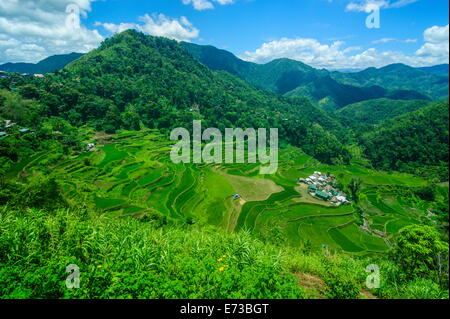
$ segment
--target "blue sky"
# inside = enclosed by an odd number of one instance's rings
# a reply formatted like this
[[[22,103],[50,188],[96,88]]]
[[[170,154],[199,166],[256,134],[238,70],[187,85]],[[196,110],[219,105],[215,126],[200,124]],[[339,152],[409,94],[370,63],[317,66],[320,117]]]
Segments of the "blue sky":
[[[0,0],[0,60],[25,60],[28,52],[35,48],[38,52],[30,55],[27,60],[35,60],[49,53],[63,53],[68,50],[87,51],[93,48],[103,39],[128,28],[136,28],[149,34],[160,35],[201,44],[210,44],[230,51],[240,57],[253,62],[264,63],[276,58],[285,57],[301,60],[316,67],[337,68],[360,68],[372,66],[381,66],[391,63],[400,62],[418,66],[448,63],[448,0],[250,0],[110,0],[96,1],[86,0],[58,1],[59,7],[47,5],[57,0]],[[60,23],[68,16],[62,2],[78,4],[81,18],[77,35],[67,31],[62,45],[51,33],[46,40],[35,31],[36,42],[29,34],[18,34],[1,19],[20,21],[20,17],[12,15],[14,2],[29,2],[35,5],[24,9],[23,23],[29,23],[32,10],[40,10],[55,15],[54,20]],[[366,19],[371,13],[364,10],[375,3],[380,9],[380,28],[367,28]],[[24,46],[20,51],[6,46],[2,55],[2,42]],[[34,14],[37,20],[41,19],[40,15]],[[43,21],[35,21],[37,26]]]

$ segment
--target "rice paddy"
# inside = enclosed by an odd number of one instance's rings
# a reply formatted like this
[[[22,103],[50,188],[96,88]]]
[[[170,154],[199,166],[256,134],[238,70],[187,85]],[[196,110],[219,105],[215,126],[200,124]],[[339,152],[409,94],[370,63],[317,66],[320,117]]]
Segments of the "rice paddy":
[[[173,164],[169,155],[171,142],[154,130],[145,130],[138,132],[127,132],[97,141],[96,150],[63,159],[50,165],[44,162],[53,152],[40,153],[16,164],[12,169],[12,175],[23,178],[44,167],[49,168],[62,184],[67,197],[76,201],[81,200],[102,214],[114,217],[131,215],[137,217],[156,212],[175,222],[188,220],[222,227],[230,231],[245,229],[270,236],[271,232],[280,231],[287,244],[297,246],[308,243],[317,248],[325,246],[355,254],[380,253],[388,250],[389,238],[404,226],[420,222],[426,215],[427,206],[403,196],[402,188],[426,185],[425,180],[404,174],[391,174],[373,171],[357,161],[348,166],[334,166],[321,164],[296,148],[288,148],[280,151],[279,170],[275,175],[258,175],[258,164]],[[361,199],[372,229],[385,233],[386,237],[379,236],[363,231],[357,223],[352,205],[336,207],[311,197],[297,183],[298,178],[306,177],[318,170],[334,174],[342,185],[348,183],[353,176],[363,180]],[[449,184],[440,186],[445,194]],[[233,199],[232,194],[240,194],[240,199]]]

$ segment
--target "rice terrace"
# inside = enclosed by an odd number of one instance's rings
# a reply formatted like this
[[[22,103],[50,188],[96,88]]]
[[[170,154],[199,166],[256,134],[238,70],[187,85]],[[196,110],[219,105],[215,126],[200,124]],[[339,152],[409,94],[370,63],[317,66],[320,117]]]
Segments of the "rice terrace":
[[[60,179],[69,198],[80,199],[103,214],[110,216],[131,216],[142,218],[149,214],[160,214],[169,220],[198,222],[219,226],[229,231],[247,229],[265,236],[282,235],[290,245],[297,246],[307,241],[317,248],[326,246],[352,253],[361,254],[384,252],[390,245],[389,237],[404,226],[420,223],[428,208],[425,202],[410,198],[404,190],[425,185],[426,181],[406,174],[377,172],[366,168],[357,159],[349,166],[334,166],[322,164],[292,146],[281,151],[277,175],[258,175],[258,164],[173,164],[169,157],[171,142],[154,130],[144,130],[139,132],[126,132],[116,135],[103,136],[90,140],[96,147],[58,162],[47,164],[53,151],[43,152],[13,166],[11,172],[21,179],[33,175],[50,171]],[[298,179],[309,175],[318,170],[335,174],[341,183],[346,183],[352,178],[357,177],[363,180],[362,204],[367,211],[367,229],[362,228],[351,204],[335,207],[300,190]],[[442,186],[442,196],[446,195],[446,187]],[[239,199],[233,198],[232,194],[239,194]]]

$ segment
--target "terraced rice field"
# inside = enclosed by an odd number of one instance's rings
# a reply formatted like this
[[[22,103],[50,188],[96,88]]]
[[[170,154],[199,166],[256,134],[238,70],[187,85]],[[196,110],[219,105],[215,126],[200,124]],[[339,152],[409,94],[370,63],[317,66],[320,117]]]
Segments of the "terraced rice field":
[[[290,245],[297,246],[307,241],[315,247],[327,246],[353,253],[382,252],[387,249],[388,240],[362,231],[357,224],[352,205],[337,207],[307,197],[297,183],[298,178],[305,177],[318,170],[335,174],[341,183],[346,184],[353,176],[363,179],[362,204],[368,214],[372,229],[392,235],[402,227],[418,222],[426,213],[426,208],[411,202],[402,196],[401,187],[425,185],[423,180],[407,175],[376,172],[355,163],[349,166],[333,166],[321,164],[293,147],[281,151],[278,173],[271,175],[258,175],[258,164],[209,165],[205,164],[175,164],[170,161],[170,143],[156,131],[148,130],[139,132],[128,132],[110,137],[108,144],[97,146],[97,150],[64,159],[49,167],[63,184],[68,197],[78,201],[82,200],[103,214],[116,217],[130,215],[139,217],[149,213],[158,213],[175,222],[188,220],[223,227],[229,230],[246,229],[256,233],[270,234],[276,229],[280,230]],[[12,171],[14,176],[26,176],[39,169],[39,162],[51,155],[50,151],[46,153],[40,153],[14,166]],[[242,198],[232,199],[234,193],[240,194]]]

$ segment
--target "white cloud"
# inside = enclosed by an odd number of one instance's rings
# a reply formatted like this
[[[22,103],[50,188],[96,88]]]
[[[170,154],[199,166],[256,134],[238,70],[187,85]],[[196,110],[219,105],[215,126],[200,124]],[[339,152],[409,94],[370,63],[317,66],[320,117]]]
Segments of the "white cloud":
[[[198,10],[202,11],[200,10],[214,9],[214,7],[213,2],[217,3],[221,5],[227,5],[232,4],[236,1],[234,0],[182,0],[183,4],[188,5],[192,4],[194,8],[194,9]]]
[[[411,43],[416,43],[417,41],[417,39],[408,39],[402,40],[394,38],[383,38],[376,40],[372,41],[373,44],[385,43],[394,42]]]
[[[128,23],[112,24],[114,23],[103,23],[97,22],[96,26],[102,26],[107,30],[113,33],[121,32],[128,29],[135,29],[154,36],[161,36],[181,41],[190,41],[190,40],[198,37],[200,32],[187,18],[182,16],[178,19],[174,18],[170,18],[162,14],[156,15],[152,17],[147,14],[139,18],[142,24]]]
[[[98,46],[104,38],[95,30],[89,30],[80,23],[80,18],[86,17],[91,8],[91,3],[95,0],[30,0],[24,1],[0,0],[0,63],[9,62],[36,62],[50,55],[74,52],[87,52]]]
[[[381,43],[386,43],[394,41],[396,41],[396,39],[394,38],[383,38],[381,39],[372,41],[372,43],[376,44]]]
[[[426,58],[447,59],[448,62],[449,52],[449,25],[442,27],[434,26],[425,30],[424,35],[424,39],[426,43],[418,50],[416,51],[416,55]]]
[[[374,8],[386,9],[395,8],[399,8],[411,4],[420,0],[399,0],[395,1],[385,0],[356,0],[350,2],[346,7],[346,11],[366,12],[370,12],[374,10]]]
[[[363,51],[360,47],[350,47],[344,48],[344,41],[336,41],[329,44],[324,44],[315,39],[299,38],[285,38],[265,43],[259,48],[253,52],[246,52],[240,57],[245,60],[258,63],[265,63],[278,58],[289,58],[300,61],[318,68],[340,69],[353,68],[380,67],[394,63],[404,63],[413,66],[429,66],[449,62],[448,39],[448,25],[443,27],[435,26],[424,31],[424,44],[415,54],[409,55],[402,52],[389,50],[387,51],[380,51],[375,48],[369,48]],[[381,42],[386,42],[391,41],[391,39],[385,39]],[[404,41],[413,42],[412,38]],[[348,53],[354,52],[353,56]]]

